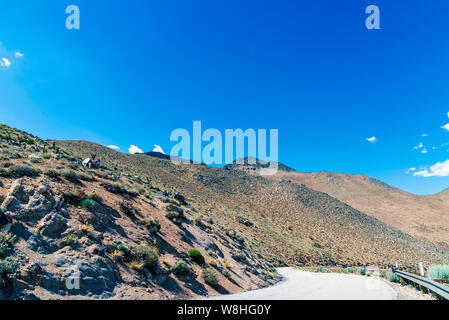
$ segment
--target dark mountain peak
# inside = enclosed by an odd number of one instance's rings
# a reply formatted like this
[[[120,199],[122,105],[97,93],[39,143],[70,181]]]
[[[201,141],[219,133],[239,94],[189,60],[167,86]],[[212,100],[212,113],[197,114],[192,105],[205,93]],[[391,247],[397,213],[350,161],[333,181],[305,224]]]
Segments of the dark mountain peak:
[[[271,162],[266,161],[252,157],[246,157],[233,161],[232,163],[225,166],[225,169],[246,169],[250,168],[253,170],[261,169],[270,167],[271,163]],[[295,170],[281,163],[277,162],[278,168],[279,171],[290,172],[294,172]]]

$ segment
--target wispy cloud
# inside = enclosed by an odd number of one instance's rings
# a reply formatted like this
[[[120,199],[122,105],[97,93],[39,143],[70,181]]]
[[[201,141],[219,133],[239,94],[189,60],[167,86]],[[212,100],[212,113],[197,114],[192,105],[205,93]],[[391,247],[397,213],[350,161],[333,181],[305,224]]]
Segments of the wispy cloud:
[[[429,177],[439,176],[442,177],[449,176],[449,160],[447,160],[443,162],[438,162],[428,168],[424,168],[419,171],[414,172],[413,174],[414,176]]]
[[[110,145],[107,147],[118,151],[119,150],[121,149],[117,146],[113,145]]]
[[[7,59],[6,58],[2,58],[0,61],[0,66],[3,67],[7,67],[7,68],[11,66],[11,62]]]
[[[426,147],[424,146],[423,142],[420,142],[420,143],[412,149],[417,150],[419,150],[421,153],[426,154],[428,153],[428,151]]]
[[[144,153],[140,148],[134,145],[131,145],[129,149],[129,153],[131,154],[135,154]]]
[[[407,175],[408,174],[417,170],[417,169],[413,167],[414,168],[410,168],[406,170]]]
[[[423,132],[422,137],[429,137],[429,134],[425,133],[424,134]]]
[[[449,123],[446,124],[441,127],[442,128],[446,130],[449,131]]]
[[[379,140],[374,136],[372,137],[366,138],[366,141],[373,143],[375,143]]]
[[[16,57],[14,58],[20,58],[24,57],[24,54],[18,51],[16,51],[14,56]]]

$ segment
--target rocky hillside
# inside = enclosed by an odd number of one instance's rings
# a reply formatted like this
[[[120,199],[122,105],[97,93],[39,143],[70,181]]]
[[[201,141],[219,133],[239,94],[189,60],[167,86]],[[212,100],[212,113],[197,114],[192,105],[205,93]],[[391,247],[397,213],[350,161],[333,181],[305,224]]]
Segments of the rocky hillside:
[[[188,298],[249,290],[275,282],[274,266],[284,265],[313,266],[356,266],[364,263],[385,266],[397,260],[401,266],[415,268],[417,261],[423,261],[426,265],[449,261],[449,253],[429,243],[415,238],[355,209],[329,195],[283,179],[270,179],[230,167],[216,168],[190,163],[175,165],[171,161],[142,154],[136,155],[123,154],[93,143],[82,141],[45,141],[28,134],[0,124],[0,293],[4,299],[56,298],[159,299]],[[98,167],[85,168],[80,164],[84,158],[96,159],[102,164]]]
[[[276,180],[283,179],[298,184],[302,184],[312,189],[326,193],[347,204],[411,235],[426,241],[432,242],[443,249],[449,250],[449,192],[444,192],[430,196],[421,196],[409,193],[393,187],[375,179],[361,175],[353,175],[341,173],[331,173],[327,172],[307,173],[279,171],[276,175],[269,177]]]
[[[0,124],[0,299],[47,299],[78,298],[131,299],[164,299],[187,298],[248,290],[268,285],[276,280],[273,267],[249,248],[244,240],[210,217],[203,216],[181,193],[161,190],[151,183],[151,173],[137,176],[125,167],[119,169],[107,165],[107,160],[100,168],[84,169],[80,162],[86,155],[74,152],[55,143],[47,142],[28,134]],[[96,158],[102,162],[107,159],[109,150],[95,147],[87,150],[89,158]],[[125,159],[132,156],[119,155]]]
[[[188,164],[175,165],[169,161],[143,155],[125,155],[93,143],[81,141],[56,141],[57,145],[81,157],[85,157],[92,153],[100,155],[103,164],[118,174],[124,172],[148,181],[158,189],[182,193],[194,209],[200,213],[202,220],[211,219],[234,237],[247,244],[248,248],[275,265],[357,265],[366,263],[386,266],[397,261],[402,265],[415,267],[418,261],[424,261],[426,265],[449,260],[449,253],[427,242],[417,239],[326,194],[284,179],[270,179],[231,168],[215,168],[202,165]]]

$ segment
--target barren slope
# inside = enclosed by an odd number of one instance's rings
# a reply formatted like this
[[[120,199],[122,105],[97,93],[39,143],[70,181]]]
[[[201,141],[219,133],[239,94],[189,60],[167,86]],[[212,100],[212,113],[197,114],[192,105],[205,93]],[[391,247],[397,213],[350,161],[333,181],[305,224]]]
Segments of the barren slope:
[[[272,283],[274,269],[250,250],[245,244],[212,220],[202,220],[196,210],[178,193],[168,193],[153,187],[147,179],[129,175],[126,171],[116,172],[105,167],[88,170],[80,166],[80,157],[27,134],[0,124],[0,263],[2,268],[0,274],[0,299],[53,299],[74,298],[149,299],[161,299],[188,298],[249,290]],[[193,261],[186,252],[190,249],[198,249],[204,257],[206,264],[201,265]],[[202,275],[207,263],[217,278],[217,285],[206,282]],[[75,271],[79,275],[80,288],[68,288],[65,281]],[[98,158],[107,153],[106,149],[98,152]]]
[[[386,265],[397,260],[403,265],[415,266],[418,260],[424,260],[426,264],[447,261],[449,257],[447,252],[441,250],[426,242],[418,240],[374,218],[367,215],[328,195],[289,181],[268,179],[239,170],[215,168],[191,164],[174,165],[170,161],[153,158],[145,155],[125,155],[92,143],[80,141],[58,141],[57,144],[81,156],[85,157],[94,152],[101,156],[104,165],[115,170],[125,170],[135,175],[149,178],[152,184],[160,188],[180,192],[188,198],[194,208],[205,215],[212,218],[230,232],[237,231],[237,237],[243,237],[251,249],[277,264],[301,265],[328,264],[353,265],[367,263]]]
[[[279,172],[271,178],[288,180],[328,194],[348,204],[353,207],[405,232],[424,240],[430,241],[444,249],[449,249],[449,194],[445,192],[431,196],[421,196],[409,193],[390,186],[379,181],[362,175],[352,175],[340,173],[331,173],[325,172],[311,173],[289,172]]]

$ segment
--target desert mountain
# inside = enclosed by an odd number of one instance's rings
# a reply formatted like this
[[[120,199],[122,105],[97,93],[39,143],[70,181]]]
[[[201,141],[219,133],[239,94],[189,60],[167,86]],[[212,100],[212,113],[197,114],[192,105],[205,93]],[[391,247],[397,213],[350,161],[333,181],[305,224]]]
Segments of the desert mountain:
[[[269,179],[240,170],[233,170],[229,168],[217,168],[194,164],[184,164],[176,165],[169,161],[142,155],[125,155],[93,143],[82,141],[56,141],[58,146],[82,158],[92,153],[101,154],[102,164],[111,170],[117,172],[123,172],[148,181],[159,189],[183,194],[195,209],[205,219],[211,218],[228,233],[233,233],[247,244],[249,248],[272,263],[279,265],[356,265],[364,263],[372,263],[386,266],[397,261],[412,268],[420,259],[430,263],[448,260],[448,253],[427,242],[419,240],[328,195],[299,184],[280,179]]]
[[[277,180],[281,179],[298,184],[302,184],[310,188],[327,194],[361,211],[411,235],[430,242],[444,249],[449,250],[449,190],[430,196],[420,196],[406,192],[388,185],[378,180],[362,175],[355,175],[340,173],[319,172],[313,173],[303,173],[292,170],[279,170],[277,174],[268,178]],[[234,168],[255,173],[245,165]]]
[[[272,283],[276,277],[272,266],[249,249],[243,241],[234,234],[225,230],[211,218],[204,219],[183,195],[160,190],[149,182],[146,176],[137,177],[125,171],[109,169],[103,165],[99,168],[84,168],[81,164],[83,158],[52,143],[0,124],[0,299],[59,299],[69,296],[78,298],[145,299],[164,299],[187,298],[253,289]],[[108,158],[106,148],[91,148],[93,152],[87,157],[101,161]],[[125,164],[127,158],[140,160],[138,156],[126,155],[123,159]],[[189,249],[197,249],[200,253],[189,254]],[[74,280],[67,287],[67,281],[73,274]]]
[[[404,268],[416,268],[417,261],[423,261],[426,266],[449,261],[449,253],[428,242],[415,238],[324,193],[284,179],[270,179],[232,168],[216,168],[190,163],[175,164],[168,160],[141,154],[123,154],[94,143],[83,141],[45,141],[21,131],[0,124],[0,263],[2,270],[0,277],[1,293],[7,298],[61,298],[67,295],[82,297],[124,299],[182,298],[241,291],[268,285],[274,281],[273,265],[316,266],[355,266],[367,263],[385,267],[397,261]],[[79,289],[67,289],[64,281],[73,269],[78,271],[81,284]],[[100,162],[100,167],[83,168],[82,161],[87,158]],[[199,250],[189,253],[190,248]]]

